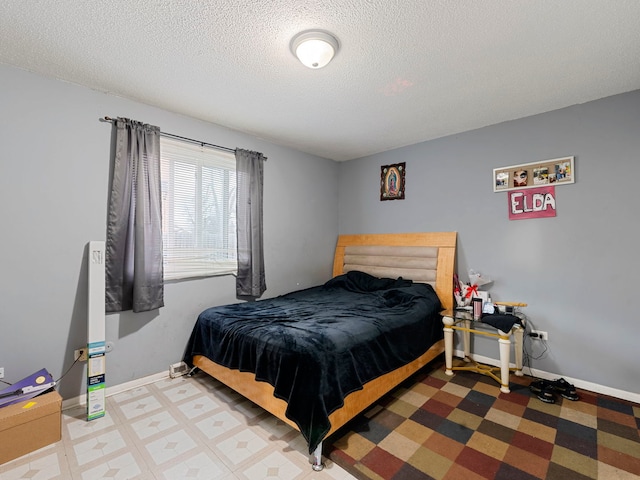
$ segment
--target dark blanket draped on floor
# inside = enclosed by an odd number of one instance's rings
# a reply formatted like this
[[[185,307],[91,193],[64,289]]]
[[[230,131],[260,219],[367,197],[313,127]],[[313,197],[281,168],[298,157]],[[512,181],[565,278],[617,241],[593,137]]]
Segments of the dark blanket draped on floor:
[[[255,373],[256,379],[270,383],[275,388],[275,396],[289,403],[285,414],[297,424],[308,443],[310,454],[330,429],[328,415],[342,406],[344,397],[354,391],[361,389],[364,383],[414,360],[442,337],[441,308],[437,295],[431,286],[400,279],[378,279],[362,272],[350,272],[333,279],[323,285],[260,301],[209,308],[199,316],[187,346],[184,361],[192,366],[193,355],[202,355],[226,367]]]

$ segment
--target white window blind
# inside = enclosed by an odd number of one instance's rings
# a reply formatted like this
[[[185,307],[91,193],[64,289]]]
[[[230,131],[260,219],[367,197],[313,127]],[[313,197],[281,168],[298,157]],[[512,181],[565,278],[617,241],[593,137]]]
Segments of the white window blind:
[[[236,238],[236,162],[234,154],[192,143],[161,136],[162,218],[165,280],[237,273]]]

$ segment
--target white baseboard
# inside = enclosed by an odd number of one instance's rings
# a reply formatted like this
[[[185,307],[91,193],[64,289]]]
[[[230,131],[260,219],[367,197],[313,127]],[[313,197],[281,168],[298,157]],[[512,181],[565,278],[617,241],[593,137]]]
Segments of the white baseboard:
[[[528,375],[538,378],[549,380],[553,380],[561,377],[578,388],[601,394],[607,395],[621,399],[627,400],[636,403],[640,403],[640,394],[617,389],[570,377],[563,376],[559,374],[535,369],[535,373],[528,367],[524,367],[523,372]],[[500,365],[499,360],[486,357],[479,355],[473,355],[474,360],[487,365],[496,366]],[[461,350],[454,350],[454,356],[464,358],[464,352]],[[515,367],[513,363],[510,366]]]
[[[569,377],[562,377],[566,380],[578,388],[601,394],[607,395],[640,404],[640,394],[625,391],[608,387],[578,379]],[[111,396],[116,394],[170,377],[168,371],[151,375],[125,383],[113,386],[107,388],[106,396]],[[65,410],[86,404],[86,394],[62,401],[62,409]],[[561,377],[561,375],[543,371],[536,369],[534,374],[528,367],[524,367],[523,372],[528,375],[549,380],[555,379]],[[499,360],[494,359],[478,355],[474,355],[474,359],[481,363],[494,366],[499,366]],[[460,350],[455,350],[454,355],[461,358],[464,357],[464,352]]]
[[[164,379],[169,378],[169,370],[127,382],[106,388],[106,396],[112,396],[123,392],[129,390]],[[65,400],[62,403],[62,409],[64,410],[81,406],[86,405],[86,394],[85,394]]]

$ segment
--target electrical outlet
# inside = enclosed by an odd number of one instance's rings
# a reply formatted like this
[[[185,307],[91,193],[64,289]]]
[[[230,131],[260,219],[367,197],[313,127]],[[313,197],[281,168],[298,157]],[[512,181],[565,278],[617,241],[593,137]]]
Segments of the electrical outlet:
[[[87,361],[87,349],[85,348],[81,348],[74,351],[74,361],[76,360],[84,362]]]
[[[541,340],[546,341],[548,340],[548,332],[544,331],[534,330],[532,330],[530,334],[531,337]]]
[[[182,361],[171,365],[169,370],[170,374],[170,378],[176,378],[180,376],[184,375],[188,373],[189,369],[185,362]]]
[[[3,379],[4,377],[4,367],[0,367],[0,379]]]

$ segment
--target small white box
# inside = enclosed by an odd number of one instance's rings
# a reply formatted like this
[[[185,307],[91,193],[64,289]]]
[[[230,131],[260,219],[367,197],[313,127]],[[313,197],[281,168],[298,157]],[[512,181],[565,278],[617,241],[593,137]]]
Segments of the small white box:
[[[476,297],[482,298],[483,302],[483,304],[487,302],[488,302],[489,296],[489,292],[485,291],[478,291]]]

